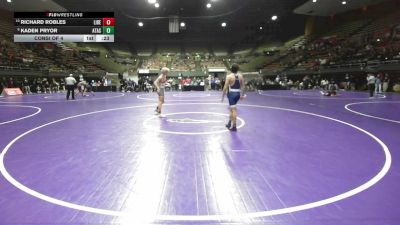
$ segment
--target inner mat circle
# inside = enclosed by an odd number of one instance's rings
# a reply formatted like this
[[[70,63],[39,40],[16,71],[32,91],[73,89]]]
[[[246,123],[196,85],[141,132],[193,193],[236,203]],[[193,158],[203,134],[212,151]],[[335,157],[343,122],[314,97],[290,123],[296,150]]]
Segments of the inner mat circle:
[[[184,135],[194,135],[215,134],[220,133],[229,132],[225,126],[230,119],[229,114],[218,113],[214,112],[177,112],[175,113],[169,113],[163,114],[161,118],[158,116],[149,117],[149,118],[143,121],[143,125],[146,129],[151,130],[158,132],[171,134]],[[241,129],[245,125],[245,121],[241,118],[237,116],[237,129]]]
[[[400,114],[397,112],[400,112],[400,102],[398,101],[384,101],[380,102],[358,102],[347,104],[345,107],[345,109],[356,114],[367,117],[381,120],[400,124]],[[392,110],[387,110],[389,108]]]

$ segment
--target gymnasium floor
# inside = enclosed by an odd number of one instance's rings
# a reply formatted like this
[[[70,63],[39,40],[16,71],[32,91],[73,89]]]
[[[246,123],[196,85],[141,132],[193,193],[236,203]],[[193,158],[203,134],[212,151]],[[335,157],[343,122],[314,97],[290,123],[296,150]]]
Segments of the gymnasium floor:
[[[163,118],[154,116],[156,93],[102,93],[66,102],[64,94],[40,95],[0,98],[0,203],[0,224],[119,224],[123,225],[142,224],[250,224],[285,225],[400,225],[400,163],[400,96],[392,94],[381,95],[369,100],[367,93],[342,92],[336,97],[322,97],[318,91],[265,91],[250,93],[238,107],[239,120],[237,133],[227,131],[224,125],[228,119],[227,101],[220,103],[220,92],[167,92]]]

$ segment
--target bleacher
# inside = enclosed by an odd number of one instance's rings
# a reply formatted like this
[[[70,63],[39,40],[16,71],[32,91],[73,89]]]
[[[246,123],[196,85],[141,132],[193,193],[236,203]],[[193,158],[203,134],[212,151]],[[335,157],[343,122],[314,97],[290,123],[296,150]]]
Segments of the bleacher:
[[[363,64],[370,64],[370,62],[380,63],[379,62],[385,63],[398,60],[398,52],[400,48],[399,40],[391,38],[393,27],[400,24],[400,14],[397,12],[391,12],[374,18],[345,22],[323,33],[320,33],[308,40],[302,39],[295,44],[292,43],[292,48],[287,48],[286,52],[282,52],[282,56],[275,60],[273,60],[264,67],[264,69],[273,71],[294,70],[294,71],[305,70],[316,71],[322,68],[336,68],[345,63],[347,67],[353,65],[359,68]]]
[[[274,71],[279,71],[291,65],[295,59],[298,57],[299,53],[297,53],[305,44],[307,40],[303,35],[302,35],[289,40],[282,45],[282,46],[276,49],[279,50],[278,54],[275,54],[269,57],[267,57],[262,66],[262,68],[267,70]],[[296,54],[295,58],[291,58],[291,54]]]
[[[352,21],[338,25],[323,34],[323,36],[328,37],[332,36],[343,37],[349,37],[354,34],[362,28],[362,27],[371,22],[370,20],[354,20],[356,21]]]
[[[385,29],[388,29],[396,25],[400,24],[400,13],[396,12],[389,14],[374,21],[367,26],[363,28],[360,32],[362,34],[383,34],[381,33],[385,31]]]
[[[159,54],[156,54],[150,57],[144,57],[142,58],[142,62],[140,68],[143,69],[158,70],[163,67],[168,66],[170,66],[172,58],[168,56],[164,56]]]
[[[186,47],[186,52],[192,55],[195,55],[197,53],[202,55],[209,54],[209,52],[207,48],[205,47],[187,46],[189,47]]]
[[[8,37],[12,37],[12,36],[14,33],[14,24],[12,19],[13,17],[12,13],[7,11],[0,10],[0,33]]]
[[[110,45],[110,49],[113,55],[117,57],[124,58],[129,58],[133,57],[133,55],[129,48],[129,47],[124,44],[120,43],[116,44]]]

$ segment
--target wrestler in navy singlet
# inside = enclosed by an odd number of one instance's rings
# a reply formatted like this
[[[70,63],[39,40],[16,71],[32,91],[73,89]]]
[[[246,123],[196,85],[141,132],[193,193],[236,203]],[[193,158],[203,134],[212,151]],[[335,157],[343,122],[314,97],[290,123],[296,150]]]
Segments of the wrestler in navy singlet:
[[[235,80],[234,84],[229,86],[229,90],[227,96],[229,101],[229,105],[232,107],[235,107],[240,98],[240,84],[239,75],[237,74],[235,74]]]

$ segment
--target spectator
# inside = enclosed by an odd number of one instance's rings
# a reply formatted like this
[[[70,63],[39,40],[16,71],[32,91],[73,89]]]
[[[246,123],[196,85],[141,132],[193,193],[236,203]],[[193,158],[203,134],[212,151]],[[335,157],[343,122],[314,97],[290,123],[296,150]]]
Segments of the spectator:
[[[382,87],[381,74],[378,74],[375,80],[375,94],[382,93]]]
[[[387,74],[385,74],[383,82],[383,92],[387,92],[388,90],[390,79],[389,80],[389,75]]]
[[[31,90],[30,89],[30,83],[27,78],[28,77],[24,77],[23,84],[23,90],[25,94],[32,94]]]

